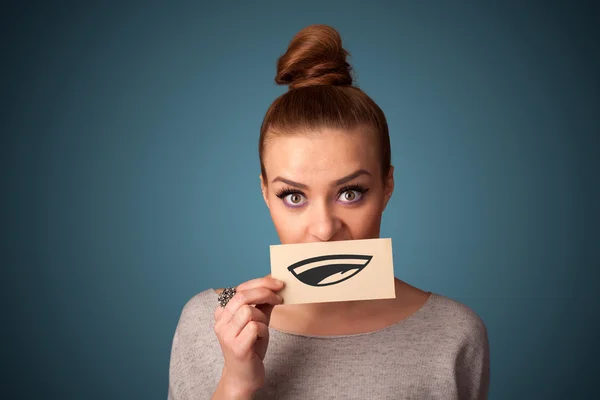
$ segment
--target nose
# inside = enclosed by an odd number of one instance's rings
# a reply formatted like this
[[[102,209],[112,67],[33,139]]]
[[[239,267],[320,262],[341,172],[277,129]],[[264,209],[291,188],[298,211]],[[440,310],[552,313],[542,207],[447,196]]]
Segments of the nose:
[[[309,226],[309,233],[312,238],[321,241],[328,241],[332,239],[341,228],[341,221],[334,213],[331,206],[325,202],[319,202],[317,203],[313,203],[310,212],[311,212]]]

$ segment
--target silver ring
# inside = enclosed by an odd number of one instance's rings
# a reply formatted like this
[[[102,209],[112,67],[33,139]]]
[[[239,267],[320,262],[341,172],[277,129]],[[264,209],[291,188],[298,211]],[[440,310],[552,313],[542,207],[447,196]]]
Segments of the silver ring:
[[[219,294],[218,299],[220,306],[224,308],[231,299],[236,293],[236,288],[234,287],[230,287],[226,288]]]

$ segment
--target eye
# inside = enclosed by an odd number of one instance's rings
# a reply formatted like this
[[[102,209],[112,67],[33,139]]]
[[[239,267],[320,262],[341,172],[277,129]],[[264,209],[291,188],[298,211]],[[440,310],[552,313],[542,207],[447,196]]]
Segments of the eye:
[[[358,192],[351,190],[349,191],[343,192],[340,198],[343,202],[353,202],[359,199],[362,194]]]
[[[277,197],[283,200],[284,204],[289,207],[299,207],[303,205],[307,201],[303,193],[296,189],[290,188],[283,188],[276,193]]]
[[[302,194],[298,193],[292,193],[287,195],[282,199],[286,202],[286,203],[294,207],[302,205],[305,200],[306,202],[306,200]]]
[[[340,191],[339,200],[343,203],[349,204],[350,203],[354,203],[362,199],[363,195],[369,190],[359,186],[352,186],[344,188]]]

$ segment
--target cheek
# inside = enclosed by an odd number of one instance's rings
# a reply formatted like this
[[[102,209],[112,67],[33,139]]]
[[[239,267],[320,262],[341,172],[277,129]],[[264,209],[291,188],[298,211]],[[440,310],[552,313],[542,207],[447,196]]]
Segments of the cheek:
[[[371,212],[366,212],[359,215],[354,214],[345,219],[345,224],[352,238],[356,240],[365,239],[369,239],[378,237],[380,231],[381,215],[373,210],[368,210]]]
[[[298,216],[299,213],[294,212],[281,203],[279,198],[276,197],[270,200],[271,207],[270,208],[270,214],[275,228],[282,243],[286,243],[295,242],[299,240],[302,234],[303,227],[301,226],[302,218]]]
[[[353,239],[364,239],[375,238],[379,235],[382,216],[382,198],[378,192],[372,194],[365,204],[355,209],[351,209],[344,213],[345,214],[343,220]]]

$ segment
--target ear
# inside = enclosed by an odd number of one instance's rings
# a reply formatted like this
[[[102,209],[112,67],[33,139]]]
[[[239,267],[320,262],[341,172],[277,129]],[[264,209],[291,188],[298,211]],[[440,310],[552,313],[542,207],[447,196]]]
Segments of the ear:
[[[392,195],[394,190],[394,167],[390,166],[389,170],[388,175],[385,180],[384,193],[384,201],[383,208],[382,212],[387,206],[388,202]]]
[[[266,205],[267,205],[267,208],[269,208],[269,205],[267,193],[267,186],[264,181],[262,174],[259,175],[259,176],[261,184],[261,189],[262,195]]]

